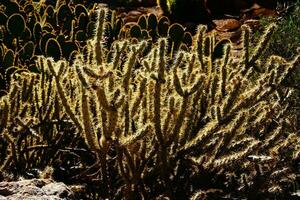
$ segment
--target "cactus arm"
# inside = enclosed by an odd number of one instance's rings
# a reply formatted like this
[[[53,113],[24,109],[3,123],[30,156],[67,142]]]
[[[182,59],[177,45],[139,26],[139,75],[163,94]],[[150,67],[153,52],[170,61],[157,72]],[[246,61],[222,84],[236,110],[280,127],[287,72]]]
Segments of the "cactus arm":
[[[82,97],[81,101],[82,107],[82,116],[83,121],[84,135],[86,142],[91,149],[94,150],[100,150],[99,142],[97,136],[94,132],[91,121],[89,105],[87,92],[85,88],[83,86],[82,89]]]
[[[101,45],[104,29],[105,14],[105,11],[101,9],[99,12],[98,17],[98,22],[96,31],[95,42],[96,40],[95,46],[95,50],[94,48],[95,54],[95,58],[97,65],[101,65],[103,61],[103,57],[102,44]]]
[[[65,92],[59,80],[59,78],[56,73],[54,69],[52,61],[48,60],[47,64],[48,64],[49,69],[54,77],[55,77],[56,87],[57,87],[57,91],[61,100],[61,102],[63,106],[64,107],[66,112],[74,123],[75,123],[80,133],[83,129],[82,126],[78,118],[77,118],[70,105],[65,94]]]

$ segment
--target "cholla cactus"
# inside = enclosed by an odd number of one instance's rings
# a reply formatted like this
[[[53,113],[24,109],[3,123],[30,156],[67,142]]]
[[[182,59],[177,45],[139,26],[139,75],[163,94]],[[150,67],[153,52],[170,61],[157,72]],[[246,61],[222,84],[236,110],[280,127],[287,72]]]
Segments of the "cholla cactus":
[[[178,52],[173,63],[168,67],[166,51],[168,44],[166,38],[161,38],[149,54],[142,56],[146,43],[131,44],[127,41],[115,41],[113,61],[109,63],[105,62],[106,51],[99,41],[103,31],[103,18],[100,17],[96,37],[89,47],[87,55],[78,55],[71,67],[64,61],[55,62],[49,58],[40,58],[38,64],[42,74],[29,74],[22,76],[13,84],[7,96],[1,99],[0,131],[12,145],[11,159],[19,156],[15,150],[17,145],[9,130],[15,119],[21,118],[36,121],[43,120],[39,116],[52,116],[47,118],[53,120],[62,116],[67,117],[73,124],[72,128],[84,138],[90,150],[98,156],[100,165],[98,173],[92,174],[93,178],[100,179],[106,187],[101,197],[114,197],[116,190],[114,180],[117,179],[123,183],[120,187],[121,195],[127,199],[142,198],[153,198],[162,194],[173,199],[184,191],[182,198],[188,198],[197,190],[206,195],[215,191],[225,195],[226,191],[211,189],[206,193],[201,179],[215,173],[215,178],[227,176],[227,185],[237,188],[231,194],[235,195],[242,190],[245,197],[250,197],[255,189],[258,194],[276,195],[275,189],[284,190],[281,184],[293,182],[296,174],[292,166],[299,158],[299,136],[285,133],[289,116],[285,113],[288,108],[280,84],[293,70],[300,60],[299,54],[291,62],[277,56],[272,56],[265,61],[260,58],[274,28],[274,24],[268,28],[254,51],[249,51],[253,45],[250,41],[251,32],[247,25],[243,27],[243,53],[238,62],[234,62],[230,43],[224,47],[224,56],[220,59],[214,59],[214,48],[216,44],[214,36],[205,36],[206,27],[200,26],[194,42],[194,48],[188,52]],[[28,123],[25,127],[34,130],[35,126]],[[108,168],[118,176],[113,178]],[[291,159],[285,163],[281,161],[287,158]],[[116,152],[112,158],[111,154],[112,149]],[[264,177],[264,181],[258,180],[259,176]],[[213,184],[212,177],[207,184]],[[100,11],[101,17],[106,15]],[[126,63],[121,59],[126,57]],[[293,152],[288,156],[287,151]],[[239,186],[233,185],[238,182]]]

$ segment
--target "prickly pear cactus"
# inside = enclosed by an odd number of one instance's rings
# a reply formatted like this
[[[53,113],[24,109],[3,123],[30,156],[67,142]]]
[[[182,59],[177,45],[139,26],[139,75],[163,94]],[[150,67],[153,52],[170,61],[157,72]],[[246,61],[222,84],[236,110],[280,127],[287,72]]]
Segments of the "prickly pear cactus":
[[[6,26],[9,33],[14,37],[18,37],[22,35],[22,34],[25,30],[25,20],[23,16],[19,14],[14,14],[9,17],[7,22],[7,26]]]

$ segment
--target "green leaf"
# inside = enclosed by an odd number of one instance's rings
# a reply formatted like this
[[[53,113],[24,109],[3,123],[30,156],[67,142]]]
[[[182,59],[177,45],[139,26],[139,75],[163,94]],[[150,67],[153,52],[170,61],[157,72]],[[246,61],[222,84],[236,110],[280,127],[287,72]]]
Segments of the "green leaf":
[[[18,3],[10,1],[9,2],[6,6],[6,8],[5,12],[7,15],[8,16],[13,15],[11,14],[18,13],[20,11],[20,7]],[[9,0],[5,0],[7,1]]]
[[[52,5],[48,5],[46,9],[44,14],[48,15],[47,16],[48,21],[49,20],[53,20],[54,16],[55,18],[55,14],[54,7]]]
[[[4,69],[6,69],[14,65],[14,61],[15,57],[14,52],[10,49],[8,50],[7,50],[3,58],[3,65]]]
[[[118,19],[115,24],[114,29],[114,37],[117,38],[124,24],[123,20],[122,19]]]
[[[75,7],[75,13],[76,17],[79,17],[82,13],[86,15],[84,16],[88,16],[88,14],[87,10],[84,5],[80,4],[77,4]]]
[[[47,23],[43,26],[43,30],[45,30],[45,31],[50,33],[54,30],[53,26],[49,23]]]
[[[80,42],[82,42],[86,41],[87,37],[85,32],[81,30],[80,30],[76,33],[75,38],[76,40]]]
[[[130,30],[130,36],[136,38],[141,38],[142,35],[141,28],[139,25],[133,25]]]
[[[3,40],[5,36],[4,30],[0,27],[0,41],[4,41]]]
[[[183,26],[177,23],[176,23],[172,25],[171,25],[168,31],[168,34],[171,40],[176,43],[180,43],[182,41],[184,34],[184,30]]]
[[[46,56],[51,57],[53,57],[56,61],[60,59],[61,59],[62,55],[62,51],[60,46],[56,39],[52,38],[51,38],[47,41],[46,46]]]
[[[35,23],[33,31],[34,40],[37,41],[39,41],[42,36],[42,28],[39,22],[38,22],[36,23]]]
[[[83,13],[81,13],[78,19],[77,24],[79,30],[85,30],[88,24],[89,20],[88,16]]]
[[[6,14],[2,12],[0,12],[0,25],[6,25],[7,19],[8,18]]]
[[[59,34],[56,38],[56,39],[60,45],[62,47],[64,44],[66,40],[64,35],[63,34]]]
[[[168,29],[169,29],[170,22],[168,18],[164,16],[165,17],[160,18],[159,22],[158,23],[158,34],[162,37],[167,37],[168,33]]]
[[[187,46],[191,46],[193,42],[193,37],[191,33],[189,32],[185,32],[183,37],[183,41]]]
[[[96,26],[96,23],[92,21],[90,21],[87,26],[86,30],[87,34],[87,36],[90,40],[93,36],[94,38]]]
[[[10,16],[7,21],[6,27],[8,31],[12,36],[16,38],[17,37],[21,36],[25,30],[25,20],[23,16],[17,13]]]
[[[30,13],[34,11],[34,6],[33,5],[29,3],[30,4],[25,5],[24,8],[24,12],[26,13]]]
[[[56,20],[58,24],[59,25],[63,24],[66,19],[72,18],[72,12],[70,8],[65,4],[64,4],[60,6],[57,12],[56,16]]]
[[[34,44],[31,40],[30,42],[26,43],[22,49],[22,53],[21,55],[24,60],[32,58],[34,51]]]
[[[55,35],[54,35],[50,33],[45,33],[40,40],[39,45],[41,51],[44,52],[45,56],[46,54],[46,44],[50,38],[55,38]]]
[[[145,16],[143,15],[141,16],[140,16],[138,20],[138,24],[141,28],[142,29],[147,29],[147,20]]]
[[[22,37],[23,41],[28,41],[32,39],[32,34],[29,28],[27,27],[26,27],[24,32],[23,33],[21,37]]]
[[[148,17],[148,30],[153,29],[151,30],[155,30],[157,26],[158,22],[156,15],[155,15],[151,13]]]
[[[66,41],[64,44],[64,46],[62,46],[62,51],[63,55],[65,58],[69,58],[72,52],[75,51],[79,51],[79,48],[76,43],[70,41]]]

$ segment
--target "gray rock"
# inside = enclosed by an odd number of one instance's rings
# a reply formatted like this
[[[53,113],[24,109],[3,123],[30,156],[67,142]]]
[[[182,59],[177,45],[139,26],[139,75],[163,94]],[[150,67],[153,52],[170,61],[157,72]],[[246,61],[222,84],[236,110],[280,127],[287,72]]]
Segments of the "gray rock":
[[[74,193],[63,183],[59,182],[55,182],[50,179],[32,179],[30,180],[25,180],[10,182],[0,182],[0,200],[56,200],[70,200],[74,199]]]
[[[47,195],[52,195],[57,196],[61,198],[66,198],[70,196],[72,196],[72,192],[69,188],[68,189],[64,183],[52,183],[45,185],[42,189],[46,194]]]
[[[0,200],[6,200],[6,197],[5,197],[1,195],[0,196]]]

